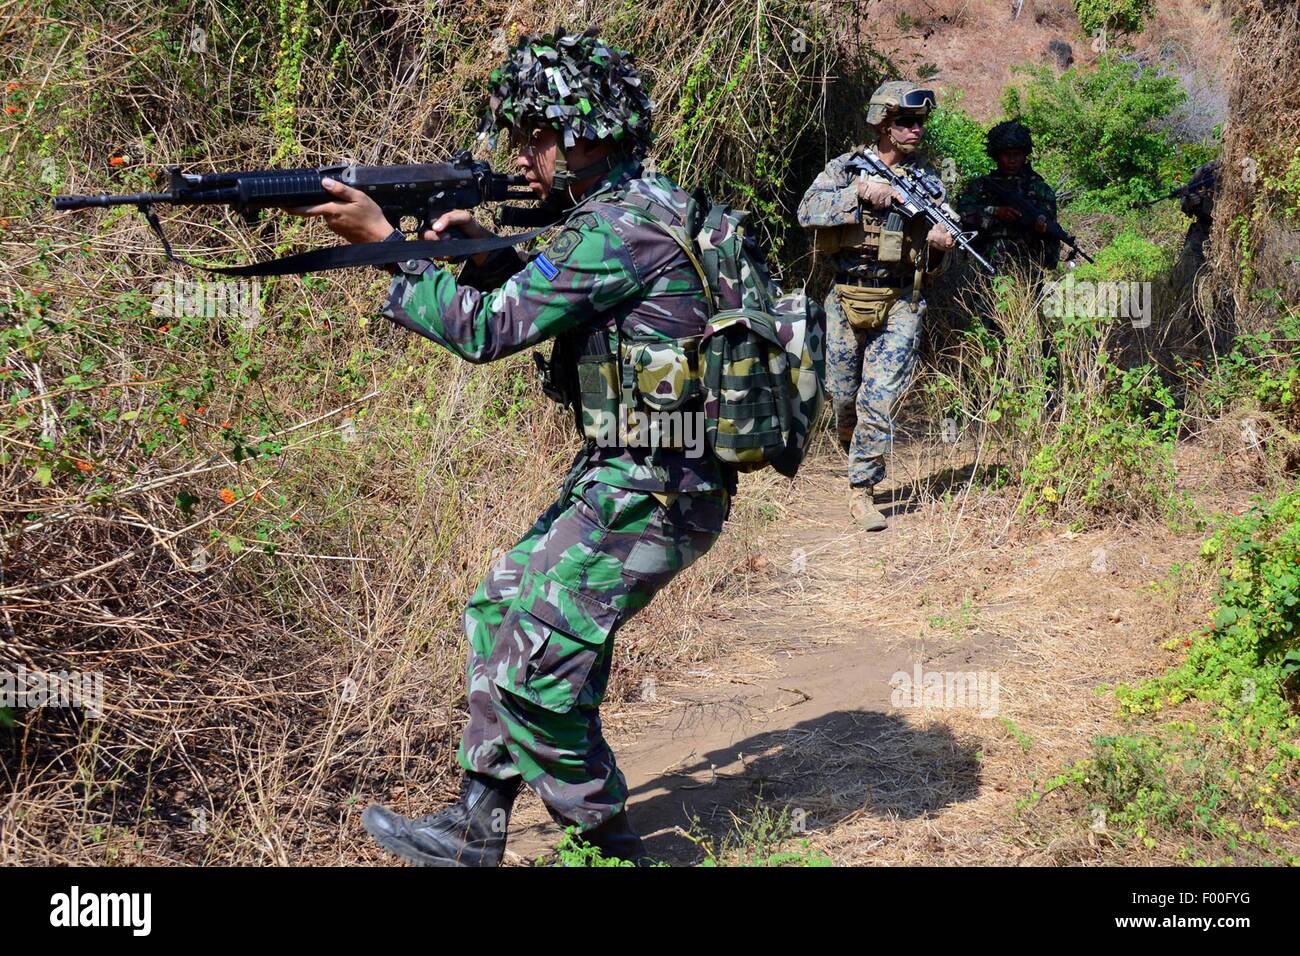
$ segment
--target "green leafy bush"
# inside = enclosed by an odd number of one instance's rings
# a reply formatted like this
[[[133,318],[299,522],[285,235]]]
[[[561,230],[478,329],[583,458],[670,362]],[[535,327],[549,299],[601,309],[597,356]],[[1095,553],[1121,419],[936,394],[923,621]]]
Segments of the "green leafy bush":
[[[958,193],[968,180],[993,170],[995,164],[986,151],[986,128],[962,109],[960,95],[952,95],[939,104],[926,123],[923,145],[942,174],[950,194]]]
[[[1022,474],[1021,512],[1059,519],[1068,518],[1079,524],[1101,517],[1158,517],[1169,516],[1174,485],[1172,453],[1180,418],[1171,393],[1148,366],[1123,371],[1101,357],[1098,367],[1102,379],[1097,387],[1072,390],[1066,394],[1063,415],[1055,435],[1033,456]]]
[[[1035,133],[1035,163],[1049,181],[1078,186],[1082,193],[1074,198],[1078,209],[1125,208],[1158,196],[1163,183],[1188,177],[1203,152],[1180,146],[1156,124],[1181,104],[1186,96],[1176,77],[1165,75],[1109,53],[1099,58],[1094,67],[1076,66],[1057,77],[1049,67],[1028,67],[1016,69],[1026,80],[1007,86],[1000,103],[1007,115],[1023,120]]]
[[[1171,243],[1160,243],[1139,234],[1131,227],[1125,226],[1112,240],[1093,255],[1095,263],[1080,262],[1075,272],[1076,279],[1080,281],[1151,281],[1167,271],[1173,264],[1175,248]]]
[[[1072,0],[1081,28],[1089,34],[1101,30],[1123,33],[1140,33],[1156,10],[1154,0]]]

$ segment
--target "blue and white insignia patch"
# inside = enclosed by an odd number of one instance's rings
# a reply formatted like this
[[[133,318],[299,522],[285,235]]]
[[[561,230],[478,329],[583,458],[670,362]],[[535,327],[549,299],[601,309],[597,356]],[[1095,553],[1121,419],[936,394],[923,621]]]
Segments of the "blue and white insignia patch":
[[[554,280],[560,270],[543,252],[535,257],[533,261],[541,273],[549,280]]]

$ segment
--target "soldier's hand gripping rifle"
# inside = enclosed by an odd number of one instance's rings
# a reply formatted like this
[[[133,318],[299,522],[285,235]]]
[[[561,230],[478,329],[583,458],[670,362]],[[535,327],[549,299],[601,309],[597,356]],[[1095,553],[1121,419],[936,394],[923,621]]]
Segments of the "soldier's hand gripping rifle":
[[[422,235],[442,213],[488,202],[536,199],[530,191],[515,188],[526,185],[525,178],[493,172],[486,162],[473,161],[467,153],[456,154],[449,162],[382,166],[342,165],[309,169],[273,170],[204,173],[186,173],[172,167],[169,189],[164,192],[117,195],[71,195],[54,197],[53,206],[59,211],[133,204],[143,213],[171,260],[219,274],[253,276],[295,274],[362,265],[383,265],[421,257],[460,258],[522,242],[538,233],[482,239],[456,238],[432,241],[366,243],[320,249],[263,263],[227,268],[210,268],[186,262],[175,255],[152,208],[156,204],[187,205],[223,205],[235,210],[252,225],[262,209],[311,205],[335,199],[320,183],[327,176],[365,193],[373,199],[396,230],[407,218],[419,221],[414,235]],[[527,209],[503,216],[505,224],[538,224]]]
[[[1066,245],[1070,250],[1090,263],[1096,262],[1077,245],[1076,239],[1062,228],[1057,220],[1047,210],[1041,209],[1028,198],[989,177],[984,181],[1001,203],[1015,210],[1019,215],[1021,223],[1027,231],[1040,217],[1046,220],[1046,229],[1044,234],[1047,239]],[[1057,258],[1053,257],[1050,264],[1055,264]]]
[[[963,231],[958,220],[948,214],[942,207],[943,186],[938,177],[931,174],[907,170],[900,174],[877,156],[865,152],[857,155],[846,164],[847,169],[867,175],[876,175],[885,179],[902,200],[894,203],[896,210],[906,219],[910,220],[919,215],[931,224],[940,226],[952,236],[956,245],[967,253],[991,275],[996,273],[994,267],[974,249],[971,242],[976,233]]]

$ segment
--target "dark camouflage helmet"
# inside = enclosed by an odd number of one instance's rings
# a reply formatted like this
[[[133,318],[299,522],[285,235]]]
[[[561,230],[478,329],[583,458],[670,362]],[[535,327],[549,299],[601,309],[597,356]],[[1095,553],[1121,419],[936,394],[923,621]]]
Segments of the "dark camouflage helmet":
[[[1004,121],[994,126],[988,131],[986,141],[986,151],[991,157],[1003,150],[1023,150],[1027,156],[1032,152],[1032,136],[1029,129],[1022,123],[1015,121]]]
[[[522,37],[510,51],[506,62],[491,72],[488,83],[489,102],[479,134],[494,136],[500,129],[549,126],[560,132],[564,149],[572,147],[578,139],[600,140],[608,138],[625,145],[628,152],[643,156],[652,141],[652,104],[645,91],[631,54],[600,40],[594,27],[578,35],[559,28],[554,34],[533,34]]]

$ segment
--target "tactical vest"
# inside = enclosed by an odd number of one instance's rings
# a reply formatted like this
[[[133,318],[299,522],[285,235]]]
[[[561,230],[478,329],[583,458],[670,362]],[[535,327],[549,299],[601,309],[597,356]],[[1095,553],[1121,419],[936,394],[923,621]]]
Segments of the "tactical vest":
[[[898,274],[907,274],[923,265],[926,237],[929,227],[922,216],[915,217],[909,222],[893,211],[871,209],[864,205],[860,207],[862,221],[839,226],[818,228],[813,234],[817,253],[833,255],[859,255],[866,262],[879,264]]]
[[[685,450],[685,434],[681,428],[660,428],[666,420],[656,413],[703,411],[699,349],[701,334],[677,339],[630,334],[614,323],[609,327],[593,330],[578,329],[557,336],[548,360],[534,353],[546,396],[573,409],[577,431],[586,439],[605,447],[648,447],[667,450]],[[646,213],[644,201],[622,189],[600,197],[601,204],[630,206]],[[654,326],[643,319],[640,324]]]
[[[702,190],[692,196],[683,215],[650,196],[624,190],[605,202],[638,210],[649,224],[674,241],[699,278],[709,317],[698,335],[677,338],[629,334],[620,327],[574,333],[557,339],[549,363],[539,360],[549,394],[573,406],[578,431],[595,443],[674,450],[685,447],[685,415],[700,415],[709,451],[718,462],[745,471],[771,466],[792,478],[804,458],[824,397],[825,316],[819,305],[801,292],[783,295],[771,280],[764,258],[743,225],[746,213],[710,201]]]

